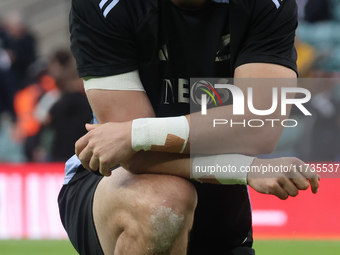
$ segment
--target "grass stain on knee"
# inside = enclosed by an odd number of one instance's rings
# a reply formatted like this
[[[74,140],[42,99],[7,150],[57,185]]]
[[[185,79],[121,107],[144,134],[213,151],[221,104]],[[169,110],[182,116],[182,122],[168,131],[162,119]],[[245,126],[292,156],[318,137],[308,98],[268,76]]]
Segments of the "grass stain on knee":
[[[154,232],[154,250],[156,253],[163,253],[169,251],[173,245],[176,239],[179,235],[181,231],[184,224],[184,216],[182,215],[180,216],[175,213],[174,212],[171,207],[161,206],[157,206],[154,210],[151,216],[151,221],[153,226]]]

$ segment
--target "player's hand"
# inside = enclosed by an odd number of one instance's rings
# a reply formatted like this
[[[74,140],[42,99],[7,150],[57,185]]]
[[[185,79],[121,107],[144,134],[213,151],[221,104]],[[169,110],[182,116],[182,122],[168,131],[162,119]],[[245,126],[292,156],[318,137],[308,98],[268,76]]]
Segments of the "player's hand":
[[[135,152],[131,146],[131,129],[132,121],[127,122],[117,123],[110,122],[103,124],[93,124],[95,125],[86,124],[86,128],[89,132],[77,141],[75,147],[75,152],[85,168],[89,170],[99,171],[103,176],[111,176],[111,168],[130,158]]]
[[[274,195],[281,199],[285,200],[290,196],[294,197],[298,195],[298,190],[306,190],[311,184],[311,189],[314,194],[318,192],[320,177],[315,171],[314,169],[308,166],[302,161],[296,158],[288,158],[266,159],[260,159],[256,158],[251,166],[257,166],[259,170],[264,167],[275,166],[279,167],[281,169],[287,169],[290,171],[280,171],[273,173],[253,172],[249,172],[247,177],[249,185],[259,193]]]

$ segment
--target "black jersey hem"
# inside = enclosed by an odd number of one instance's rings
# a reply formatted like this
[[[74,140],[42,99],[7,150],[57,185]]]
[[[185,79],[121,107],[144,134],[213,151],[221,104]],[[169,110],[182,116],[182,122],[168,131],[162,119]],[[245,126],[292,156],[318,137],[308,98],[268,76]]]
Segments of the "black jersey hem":
[[[99,77],[116,75],[125,73],[137,70],[138,68],[136,64],[134,63],[123,63],[125,64],[121,64],[109,66],[104,66],[82,67],[78,67],[78,69],[79,77],[83,77],[90,76]]]
[[[238,59],[235,65],[235,69],[240,66],[245,64],[258,63],[275,64],[283,66],[288,68],[292,70],[298,75],[297,64],[289,60],[284,59],[279,57],[267,56],[257,56],[254,60],[246,58],[238,58]]]

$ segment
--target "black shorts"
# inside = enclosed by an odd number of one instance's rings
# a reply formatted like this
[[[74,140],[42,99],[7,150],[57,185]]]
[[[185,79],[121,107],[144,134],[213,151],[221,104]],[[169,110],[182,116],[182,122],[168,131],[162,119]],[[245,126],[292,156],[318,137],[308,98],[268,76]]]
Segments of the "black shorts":
[[[198,203],[195,214],[194,225],[189,240],[188,255],[254,255],[255,253],[251,247],[253,242],[252,235],[250,206],[248,196],[247,187],[238,185],[226,186],[207,184],[201,184],[194,182],[198,195]],[[68,184],[63,186],[58,198],[60,214],[62,222],[71,242],[80,255],[104,255],[101,247],[94,224],[92,209],[94,193],[99,182],[103,177],[91,173],[80,166],[76,174]]]
[[[58,197],[58,201],[61,220],[64,227],[72,244],[79,254],[84,255],[102,255],[104,254],[101,247],[94,224],[92,207],[93,209],[93,199],[95,191],[99,182],[104,177],[93,174],[79,165],[77,172],[68,184],[63,186]]]

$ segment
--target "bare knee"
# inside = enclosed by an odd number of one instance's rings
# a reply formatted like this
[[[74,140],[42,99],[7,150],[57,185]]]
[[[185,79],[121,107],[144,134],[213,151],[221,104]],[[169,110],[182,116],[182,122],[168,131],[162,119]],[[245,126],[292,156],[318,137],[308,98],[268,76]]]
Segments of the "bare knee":
[[[192,184],[181,178],[171,176],[167,176],[171,178],[165,178],[166,182],[162,183],[163,185],[158,194],[160,200],[156,203],[152,205],[152,211],[150,217],[152,228],[152,237],[153,247],[155,254],[159,253],[161,254],[172,249],[175,244],[177,239],[184,236],[186,238],[192,226],[194,212],[197,202],[197,196],[196,191]],[[182,245],[186,245],[185,241],[184,239]]]
[[[125,249],[132,249],[134,247],[127,245],[129,239],[134,241],[139,249],[144,249],[146,254],[170,254],[173,250],[175,246],[186,246],[188,234],[192,226],[194,213],[197,202],[197,195],[194,186],[188,181],[182,178],[173,176],[148,174],[142,175],[120,174],[116,173],[116,178],[112,178],[112,181],[107,180],[107,184],[101,193],[106,201],[112,201],[113,203],[105,203],[98,194],[95,204],[101,207],[106,204],[107,209],[98,214],[103,216],[98,219],[102,222],[103,229],[107,229],[106,233],[113,233],[108,236],[113,237],[120,233],[119,238],[112,238],[118,240],[117,245],[109,245],[116,251],[115,254],[135,254]],[[112,196],[112,199],[107,200],[107,195]],[[109,243],[109,237],[105,237],[107,243]]]
[[[177,212],[186,213],[195,209],[197,202],[197,195],[196,190],[192,183],[185,179],[177,176],[152,174],[132,174],[123,169],[123,170],[120,169],[120,175],[114,178],[111,178],[115,187],[113,191],[108,191],[109,194],[119,189],[120,197],[125,200],[124,204],[128,205],[135,201],[141,205],[146,204],[149,206],[163,206],[170,207]]]
[[[162,175],[147,175],[145,179],[141,179],[139,183],[143,189],[134,191],[136,200],[135,209],[133,212],[136,224],[142,221],[146,223],[143,225],[136,226],[140,233],[144,234],[149,243],[146,248],[153,254],[170,254],[176,245],[186,246],[188,234],[192,226],[194,213],[197,202],[197,195],[194,186],[186,180],[179,177]],[[136,233],[135,229],[129,229]]]
[[[162,206],[169,208],[172,208],[173,211],[179,214],[185,214],[193,212],[195,210],[197,203],[197,194],[195,189],[193,185],[188,181],[182,178],[173,176],[165,176],[156,176],[155,180],[151,179],[149,184],[153,190],[151,194],[155,199],[153,199],[153,206],[157,207]]]

